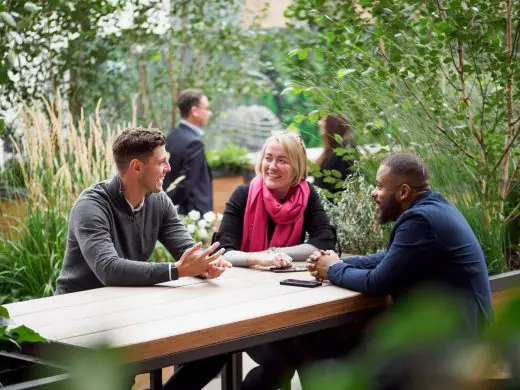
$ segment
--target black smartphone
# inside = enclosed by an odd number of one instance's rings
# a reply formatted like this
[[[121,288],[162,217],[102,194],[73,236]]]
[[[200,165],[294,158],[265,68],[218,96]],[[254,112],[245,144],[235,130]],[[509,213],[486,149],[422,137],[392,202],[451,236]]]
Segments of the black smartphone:
[[[304,266],[296,266],[298,267],[284,268],[278,268],[274,267],[270,268],[270,271],[277,273],[299,272],[307,271],[307,268]]]
[[[303,287],[307,287],[312,288],[317,287],[322,285],[322,282],[317,280],[305,280],[291,279],[281,280],[280,283],[282,285],[294,286]]]

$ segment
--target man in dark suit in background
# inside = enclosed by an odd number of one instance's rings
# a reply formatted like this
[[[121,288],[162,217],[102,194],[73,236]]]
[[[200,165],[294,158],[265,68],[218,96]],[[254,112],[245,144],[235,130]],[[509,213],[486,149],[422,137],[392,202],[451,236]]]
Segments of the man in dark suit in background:
[[[206,126],[212,114],[209,108],[208,98],[200,90],[188,89],[180,94],[177,104],[182,118],[177,128],[170,130],[167,139],[166,149],[170,154],[169,162],[172,170],[164,177],[163,188],[166,191],[172,182],[182,175],[184,179],[179,182],[173,190],[168,193],[174,204],[179,206],[179,213],[185,215],[193,209],[203,213],[213,210],[212,191],[212,178],[210,169],[204,153],[204,146],[201,139],[204,133],[202,128]]]

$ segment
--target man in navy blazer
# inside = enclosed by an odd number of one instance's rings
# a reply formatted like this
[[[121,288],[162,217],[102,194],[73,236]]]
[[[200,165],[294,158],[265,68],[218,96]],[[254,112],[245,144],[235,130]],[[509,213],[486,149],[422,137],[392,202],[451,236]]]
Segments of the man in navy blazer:
[[[457,208],[441,195],[429,189],[429,173],[422,159],[412,154],[397,154],[387,157],[381,164],[376,175],[376,188],[371,195],[377,205],[377,216],[381,223],[395,221],[386,251],[366,256],[355,256],[341,259],[333,252],[325,253],[315,252],[307,261],[307,267],[314,276],[351,290],[377,296],[391,295],[395,302],[418,286],[438,287],[450,291],[459,303],[466,331],[476,336],[484,323],[491,321],[492,313],[490,287],[484,254],[478,241],[467,221]]]
[[[168,194],[175,205],[179,207],[179,213],[185,215],[194,210],[204,213],[213,210],[212,191],[212,175],[204,151],[204,146],[201,139],[204,133],[202,128],[206,126],[212,114],[209,108],[208,98],[200,90],[188,89],[180,94],[177,104],[182,118],[176,128],[170,130],[166,142],[166,149],[170,154],[169,162],[172,170],[165,176],[162,189],[167,190],[171,183],[181,176],[185,176]]]

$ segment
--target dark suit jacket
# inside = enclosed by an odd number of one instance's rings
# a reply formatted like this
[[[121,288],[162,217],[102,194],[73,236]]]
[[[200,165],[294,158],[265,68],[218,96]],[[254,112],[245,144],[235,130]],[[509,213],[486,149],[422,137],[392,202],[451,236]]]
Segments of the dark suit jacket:
[[[483,324],[490,321],[492,317],[491,294],[485,257],[480,245],[469,224],[459,210],[441,195],[430,190],[419,198],[397,220],[390,235],[387,251],[367,256],[355,256],[344,259],[344,263],[333,264],[328,270],[328,277],[331,282],[351,290],[367,294],[382,296],[391,294],[396,301],[420,285],[431,285],[447,287],[454,297],[460,298],[461,315],[465,321],[466,328],[473,334],[477,334]]]
[[[198,133],[193,129],[186,125],[181,123],[177,128],[170,130],[167,139],[166,149],[170,154],[170,160],[171,170],[166,176],[163,183],[163,188],[165,191],[173,181],[180,176],[184,175],[185,177],[181,182],[177,184],[176,188],[168,193],[174,204],[179,206],[179,213],[186,214],[192,210],[196,210],[202,213],[213,210],[212,191],[212,177],[210,169],[204,153],[204,146]]]

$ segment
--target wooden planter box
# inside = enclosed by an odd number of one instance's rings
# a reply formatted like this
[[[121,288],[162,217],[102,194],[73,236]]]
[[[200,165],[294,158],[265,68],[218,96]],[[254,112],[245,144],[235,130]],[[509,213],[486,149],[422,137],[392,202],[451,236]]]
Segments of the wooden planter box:
[[[254,171],[244,170],[237,172],[213,172],[213,210],[218,213],[223,213],[226,204],[236,187],[247,182],[249,180],[254,176]]]
[[[490,283],[491,287],[492,295],[493,306],[495,310],[500,309],[501,305],[505,302],[515,294],[520,292],[520,270],[513,271],[507,272],[492,276],[490,276]]]

